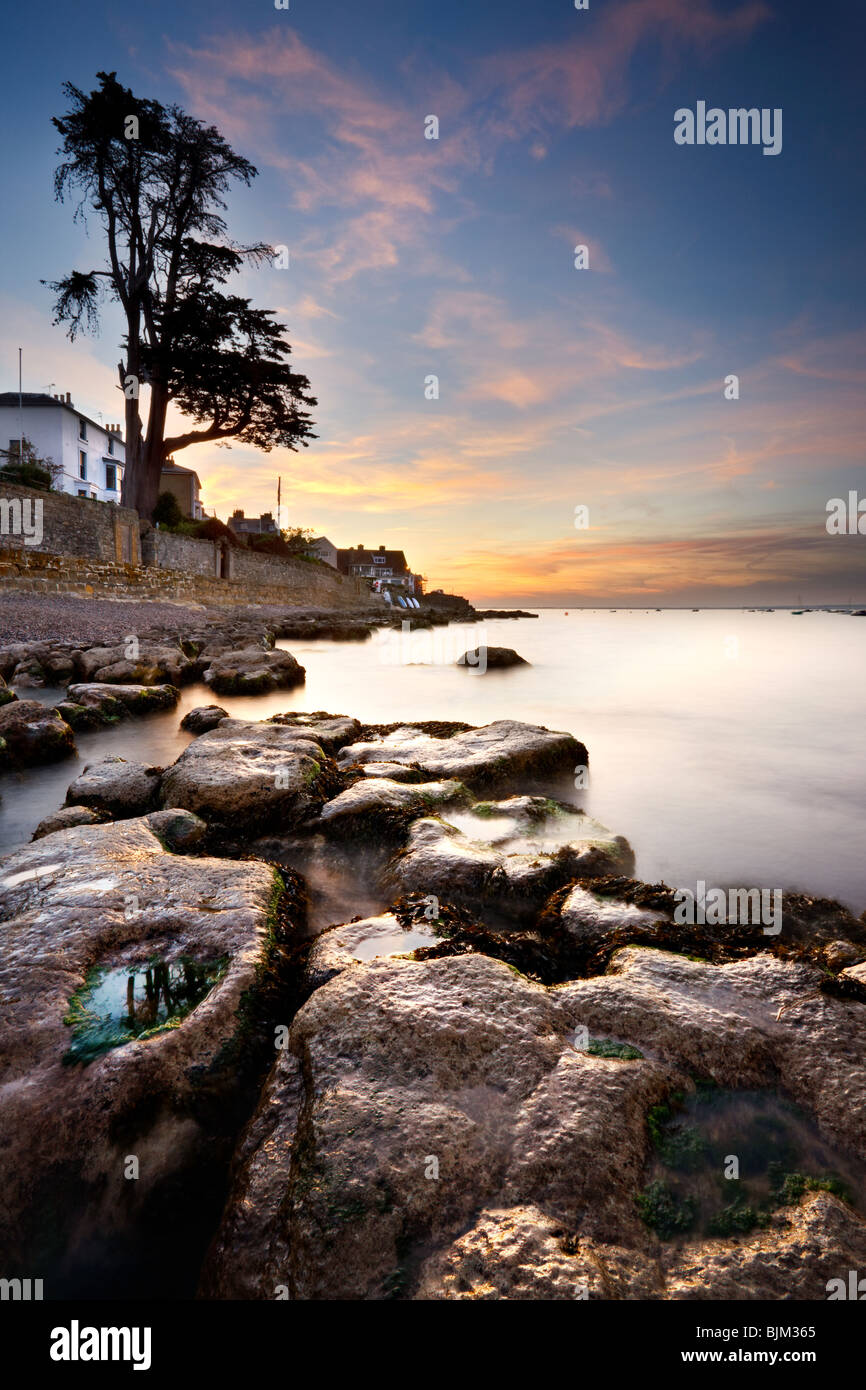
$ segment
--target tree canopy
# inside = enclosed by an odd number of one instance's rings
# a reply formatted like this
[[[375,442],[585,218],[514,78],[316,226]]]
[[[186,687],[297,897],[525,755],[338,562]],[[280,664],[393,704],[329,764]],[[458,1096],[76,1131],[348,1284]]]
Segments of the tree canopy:
[[[54,175],[58,200],[75,199],[75,217],[98,214],[105,237],[106,259],[100,267],[74,271],[49,284],[55,295],[55,322],[66,324],[69,336],[98,331],[100,305],[105,294],[120,304],[127,323],[118,370],[125,401],[126,462],[122,501],[151,517],[165,458],[195,443],[235,439],[269,451],[274,445],[295,449],[314,438],[309,408],[316,405],[307,377],[292,370],[285,325],[276,322],[273,313],[221,288],[246,264],[266,261],[275,251],[263,243],[242,247],[229,240],[223,213],[232,184],[250,185],[258,172],[247,159],[233,151],[217,129],[193,118],[177,106],[139,98],[117,81],[116,74],[99,72],[99,87],[87,95],[69,82],[64,87],[70,110],[52,121],[62,137],[61,161]],[[166,434],[167,408],[172,401],[191,422],[190,428],[170,438]],[[149,386],[148,420],[140,418],[140,387]]]

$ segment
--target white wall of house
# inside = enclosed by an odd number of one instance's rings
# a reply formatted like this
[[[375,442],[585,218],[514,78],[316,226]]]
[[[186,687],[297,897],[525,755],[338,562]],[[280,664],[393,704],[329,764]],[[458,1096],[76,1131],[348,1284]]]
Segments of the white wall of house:
[[[38,456],[52,459],[63,471],[54,484],[56,488],[72,495],[82,495],[99,500],[120,503],[125,451],[121,434],[114,433],[75,410],[73,406],[58,402],[54,404],[24,405],[20,415],[18,405],[0,407],[0,447],[8,451],[11,441],[19,439],[22,414],[24,436],[33,446]]]

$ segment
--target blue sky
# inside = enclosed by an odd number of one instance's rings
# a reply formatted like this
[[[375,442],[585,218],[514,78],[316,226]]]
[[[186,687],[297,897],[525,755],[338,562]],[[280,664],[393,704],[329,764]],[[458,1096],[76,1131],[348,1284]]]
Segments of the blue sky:
[[[290,520],[342,543],[401,545],[430,582],[484,599],[520,602],[723,603],[866,600],[866,536],[827,536],[826,500],[865,488],[863,409],[864,18],[861,6],[761,0],[591,0],[588,12],[567,3],[372,3],[180,4],[129,10],[85,3],[73,11],[54,3],[12,16],[2,97],[7,196],[0,211],[0,307],[6,387],[15,386],[18,344],[24,345],[26,388],[70,390],[76,403],[111,420],[121,415],[114,371],[121,325],[109,308],[99,337],[70,343],[50,323],[50,296],[38,280],[100,263],[101,237],[53,201],[52,181],[64,79],[89,90],[102,67],[141,94],[178,103],[217,126],[261,171],[252,189],[233,196],[228,215],[234,237],[289,245],[291,268],[249,271],[242,291],[279,312],[318,400],[316,443],[301,453],[201,446],[178,457],[201,473],[205,505],[224,516],[237,504],[252,513],[273,505],[279,473]],[[673,142],[674,110],[697,104],[783,109],[783,152],[770,158],[757,147],[682,147]],[[589,270],[574,270],[573,246],[589,245]],[[727,374],[739,375],[740,400],[723,399]],[[440,140],[424,140],[424,118],[439,116]],[[424,400],[424,377],[439,376],[439,400]],[[574,529],[576,505],[589,508],[589,528]]]

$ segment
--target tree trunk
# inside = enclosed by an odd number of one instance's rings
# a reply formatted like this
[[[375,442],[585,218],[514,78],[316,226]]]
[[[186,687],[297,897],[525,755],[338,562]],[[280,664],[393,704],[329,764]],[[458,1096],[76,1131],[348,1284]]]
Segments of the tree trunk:
[[[165,460],[165,429],[168,401],[167,392],[160,382],[151,380],[151,394],[146,437],[142,444],[141,461],[134,496],[134,505],[142,519],[150,519],[159,495],[161,473]]]

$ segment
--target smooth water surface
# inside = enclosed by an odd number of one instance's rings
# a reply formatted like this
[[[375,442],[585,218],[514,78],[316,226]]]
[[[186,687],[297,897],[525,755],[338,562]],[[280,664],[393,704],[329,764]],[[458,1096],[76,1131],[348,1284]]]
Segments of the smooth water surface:
[[[0,778],[0,847],[26,842],[39,819],[59,806],[82,763],[114,752],[147,763],[169,764],[190,740],[178,727],[181,716],[196,704],[221,703],[232,715],[257,719],[288,709],[351,714],[370,722],[447,719],[479,724],[507,717],[574,733],[589,749],[589,786],[572,794],[575,802],[634,845],[640,878],[694,888],[698,881],[726,886],[796,889],[838,898],[858,913],[866,908],[864,688],[866,684],[866,620],[833,613],[650,610],[542,611],[538,619],[460,625],[409,634],[379,632],[364,644],[314,640],[281,643],[307,667],[306,686],[261,696],[216,698],[202,685],[184,688],[179,709],[77,737],[80,760]],[[484,642],[517,649],[532,665],[483,673],[453,664],[464,651]],[[60,692],[20,692],[56,703]]]

